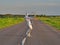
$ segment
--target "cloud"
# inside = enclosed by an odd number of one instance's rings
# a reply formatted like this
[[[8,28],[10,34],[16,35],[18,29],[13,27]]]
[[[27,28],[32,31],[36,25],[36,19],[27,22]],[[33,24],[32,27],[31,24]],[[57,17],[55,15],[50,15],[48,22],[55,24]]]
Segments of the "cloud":
[[[38,6],[60,6],[60,4],[58,3],[34,3],[29,5]]]
[[[35,3],[36,2],[32,3],[26,4],[28,3],[24,4],[26,3],[17,3],[13,5],[1,5],[0,3],[0,9],[18,9],[21,8],[19,9],[28,8],[32,7],[30,8],[35,7],[45,6],[49,7],[47,6],[60,6],[60,4],[58,3],[37,3],[39,2]]]
[[[49,12],[55,12],[56,11],[56,12],[60,12],[60,10],[59,10],[60,8],[57,7],[60,7],[60,4],[59,3],[39,3],[37,2],[37,3],[34,2],[34,3],[28,3],[28,4],[26,3],[26,4],[25,3],[16,3],[17,4],[9,5],[9,6],[8,5],[2,5],[0,4],[0,13],[20,13],[21,12],[21,13],[24,13],[26,11],[27,8],[27,11],[30,11],[30,12],[33,11],[34,12],[36,9],[39,13],[44,13],[44,8],[47,9],[48,14]],[[55,9],[54,8],[55,8]],[[59,10],[59,11],[58,10]],[[40,11],[41,11],[41,12]]]

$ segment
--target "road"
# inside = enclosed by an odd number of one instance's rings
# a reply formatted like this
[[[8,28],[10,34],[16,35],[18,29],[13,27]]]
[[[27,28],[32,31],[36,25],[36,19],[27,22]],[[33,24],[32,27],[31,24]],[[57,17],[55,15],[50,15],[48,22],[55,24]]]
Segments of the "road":
[[[45,24],[42,22],[38,20],[32,20],[33,29],[31,33],[31,37],[27,37],[27,39],[25,43],[25,45],[60,45],[60,32],[56,31],[56,29],[46,24]],[[28,28],[25,21],[24,23],[23,21],[23,23],[15,25],[16,26],[9,27],[1,30],[3,31],[0,31],[0,45],[21,45],[21,43],[23,39],[26,35],[24,34],[26,33]]]
[[[5,28],[1,30],[0,31],[0,45],[20,45],[22,40],[25,36],[24,34],[26,33],[27,29],[26,22],[24,22],[19,24],[6,28]]]

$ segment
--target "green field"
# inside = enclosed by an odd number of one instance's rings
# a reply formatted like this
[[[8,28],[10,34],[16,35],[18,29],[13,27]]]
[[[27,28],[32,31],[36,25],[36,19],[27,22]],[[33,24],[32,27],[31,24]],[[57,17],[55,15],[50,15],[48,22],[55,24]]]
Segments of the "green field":
[[[43,22],[48,24],[58,29],[59,31],[60,29],[60,17],[58,16],[53,17],[55,16],[53,16],[49,16],[51,17],[39,17],[39,20],[43,21]]]
[[[0,18],[0,29],[7,27],[20,23],[24,21],[24,18],[20,17],[3,17],[5,18]]]

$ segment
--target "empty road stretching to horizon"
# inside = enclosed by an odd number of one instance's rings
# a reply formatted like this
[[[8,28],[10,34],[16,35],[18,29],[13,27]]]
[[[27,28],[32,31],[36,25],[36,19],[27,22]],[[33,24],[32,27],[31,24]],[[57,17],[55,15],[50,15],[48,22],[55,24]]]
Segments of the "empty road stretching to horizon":
[[[27,37],[26,42],[25,40],[25,45],[60,45],[60,32],[56,31],[56,29],[51,26],[48,25],[38,20],[36,20],[32,19],[32,23],[33,29],[31,33],[31,37]],[[28,28],[26,24],[26,22],[22,22],[24,23],[17,24],[13,26],[5,28],[0,30],[0,45],[21,45],[23,39],[26,35],[26,31],[27,33]]]

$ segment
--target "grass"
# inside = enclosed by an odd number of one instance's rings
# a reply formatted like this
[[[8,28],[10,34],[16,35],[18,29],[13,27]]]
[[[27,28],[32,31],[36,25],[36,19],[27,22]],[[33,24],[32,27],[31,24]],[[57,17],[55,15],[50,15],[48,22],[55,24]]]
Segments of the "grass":
[[[0,29],[7,27],[20,23],[24,21],[24,18],[19,18],[21,17],[15,18],[17,17],[13,17],[5,18],[7,17],[3,18],[0,18]]]
[[[58,16],[54,17],[39,17],[39,20],[43,21],[43,22],[48,24],[52,26],[58,28],[56,29],[60,30],[60,17],[56,17]]]

